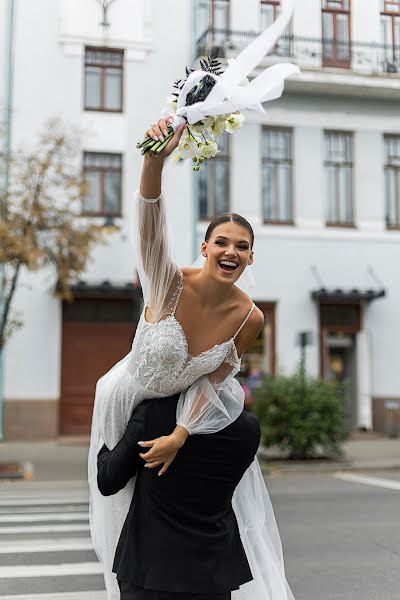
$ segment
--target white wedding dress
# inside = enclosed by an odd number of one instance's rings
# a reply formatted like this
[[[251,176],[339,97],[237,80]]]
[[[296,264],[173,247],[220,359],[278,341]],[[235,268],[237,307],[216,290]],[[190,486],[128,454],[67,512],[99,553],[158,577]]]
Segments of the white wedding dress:
[[[93,544],[103,568],[109,600],[119,600],[119,590],[112,568],[116,546],[134,493],[134,479],[116,495],[104,498],[97,488],[97,454],[104,442],[111,450],[121,439],[133,410],[144,399],[169,396],[180,393],[177,411],[177,423],[186,428],[190,434],[205,434],[219,431],[235,420],[243,410],[244,392],[235,376],[241,367],[234,340],[253,310],[254,305],[233,337],[195,356],[190,355],[185,334],[174,314],[184,287],[184,276],[170,257],[163,196],[149,201],[137,193],[134,238],[137,248],[138,271],[143,291],[144,305],[150,307],[155,323],[146,322],[145,309],[141,315],[130,352],[97,382],[88,464],[90,492],[90,525]],[[272,508],[257,460],[255,460],[242,479],[234,495],[233,504],[242,540],[252,572],[254,580],[231,594],[233,600],[294,600],[285,577],[281,543]]]

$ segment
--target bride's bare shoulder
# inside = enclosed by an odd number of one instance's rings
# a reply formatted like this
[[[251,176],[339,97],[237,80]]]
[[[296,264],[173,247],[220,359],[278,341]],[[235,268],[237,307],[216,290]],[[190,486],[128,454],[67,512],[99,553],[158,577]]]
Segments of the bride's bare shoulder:
[[[180,267],[180,269],[184,276],[189,277],[192,275],[198,274],[201,270],[201,268],[187,267]]]

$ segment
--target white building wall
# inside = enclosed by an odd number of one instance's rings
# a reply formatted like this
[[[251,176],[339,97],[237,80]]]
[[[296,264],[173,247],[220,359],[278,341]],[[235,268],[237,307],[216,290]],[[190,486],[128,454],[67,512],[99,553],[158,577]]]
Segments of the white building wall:
[[[369,289],[376,286],[366,270],[370,264],[388,290],[387,298],[374,302],[365,309],[365,327],[371,334],[372,394],[378,397],[400,397],[400,377],[395,360],[400,351],[400,342],[394,332],[400,331],[400,282],[396,273],[400,257],[400,232],[385,231],[383,133],[400,133],[398,99],[368,96],[349,98],[328,86],[313,94],[307,87],[299,88],[269,106],[266,115],[248,115],[246,126],[232,138],[231,167],[231,210],[244,214],[254,226],[256,235],[255,257],[256,301],[277,301],[276,346],[278,369],[288,374],[296,368],[301,353],[295,342],[298,331],[314,331],[314,345],[307,349],[308,372],[319,375],[318,312],[310,293],[319,286],[311,271],[314,265],[328,287]],[[83,150],[123,152],[123,217],[120,231],[110,238],[109,245],[96,248],[84,279],[92,283],[108,279],[116,283],[132,280],[134,269],[128,216],[140,176],[141,158],[134,145],[158,114],[173,82],[191,62],[192,3],[185,0],[141,1],[120,0],[112,6],[109,17],[112,24],[104,38],[98,4],[91,0],[18,0],[16,21],[14,118],[13,131],[14,147],[30,145],[48,117],[58,116],[83,130]],[[41,275],[25,275],[14,305],[23,312],[25,327],[13,337],[7,348],[6,371],[6,398],[58,398],[60,393],[61,304],[47,294],[48,280]],[[293,127],[294,191],[294,226],[267,226],[262,224],[261,125]],[[354,132],[354,179],[356,228],[351,230],[327,229],[324,224],[324,129],[340,129]],[[122,114],[83,112],[83,64],[85,44],[125,47],[124,110]],[[173,248],[179,264],[190,264],[193,258],[193,177],[190,163],[177,167],[168,166],[164,178]],[[380,40],[379,0],[353,0],[352,39],[370,42]],[[297,3],[292,30],[298,36],[322,37],[320,0],[301,0]],[[259,8],[257,0],[232,0],[232,29],[259,29]],[[198,248],[207,225],[199,223],[197,232]],[[367,79],[376,92],[384,78]],[[400,79],[384,79],[395,90]],[[5,6],[5,0],[0,0],[0,25]],[[3,82],[4,63],[0,64],[0,74]]]

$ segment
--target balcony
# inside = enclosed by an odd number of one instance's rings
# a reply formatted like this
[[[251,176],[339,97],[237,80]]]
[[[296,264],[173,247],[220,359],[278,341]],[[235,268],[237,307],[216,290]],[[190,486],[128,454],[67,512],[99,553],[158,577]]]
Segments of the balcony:
[[[400,94],[400,47],[374,42],[349,42],[333,39],[326,39],[289,35],[281,37],[272,52],[266,56],[260,66],[264,67],[281,62],[293,62],[301,68],[301,74],[292,78],[287,85],[287,91],[331,94],[336,95],[371,97],[399,100]],[[258,35],[256,32],[221,29],[214,29],[210,27],[201,35],[196,44],[196,58],[209,55],[214,51],[223,63],[228,58],[234,57]]]

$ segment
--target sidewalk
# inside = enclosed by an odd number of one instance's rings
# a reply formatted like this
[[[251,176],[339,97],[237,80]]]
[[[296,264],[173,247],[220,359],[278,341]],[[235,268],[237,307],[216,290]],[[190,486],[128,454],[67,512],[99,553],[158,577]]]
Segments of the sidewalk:
[[[87,481],[86,463],[87,459],[88,447],[86,440],[59,440],[50,442],[0,442],[0,463],[18,463],[21,475],[26,479],[32,479],[42,481]],[[335,461],[324,459],[314,459],[307,461],[294,461],[282,460],[273,449],[259,451],[265,472],[315,472],[341,470],[363,470],[400,469],[400,439],[391,439],[371,434],[356,434],[355,439],[350,440],[344,444],[345,456],[341,460]]]

